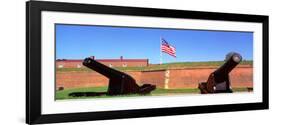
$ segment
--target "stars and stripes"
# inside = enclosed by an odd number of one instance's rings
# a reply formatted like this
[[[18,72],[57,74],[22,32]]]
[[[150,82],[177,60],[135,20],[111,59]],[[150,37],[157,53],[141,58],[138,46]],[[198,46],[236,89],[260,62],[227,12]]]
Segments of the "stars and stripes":
[[[165,39],[161,38],[162,43],[161,44],[161,51],[170,55],[174,57],[176,57],[176,48],[169,44]]]

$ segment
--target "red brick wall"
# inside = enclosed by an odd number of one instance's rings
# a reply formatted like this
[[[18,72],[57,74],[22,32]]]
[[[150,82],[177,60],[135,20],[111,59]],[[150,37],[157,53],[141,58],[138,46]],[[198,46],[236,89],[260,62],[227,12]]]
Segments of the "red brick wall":
[[[165,70],[160,70],[158,71],[147,71],[141,72],[141,78],[140,83],[142,84],[147,83],[156,85],[158,87],[163,88],[164,86],[164,76]]]
[[[80,72],[57,72],[56,75],[56,79],[57,87],[72,88],[77,88],[90,87],[107,86],[109,81],[109,79],[102,75],[94,71],[88,72],[82,71],[78,71]],[[140,81],[141,72],[128,72],[128,74],[132,76],[136,81],[138,84]]]
[[[174,70],[170,70],[170,74],[169,87],[172,88],[195,88],[197,87],[199,82],[206,82],[210,74],[211,73],[217,69],[211,68],[202,68],[200,69],[194,69]],[[238,68],[235,68],[230,74],[230,82],[231,80],[232,87],[252,87],[253,85],[253,72],[252,67],[242,67]]]
[[[195,88],[197,87],[199,82],[202,82],[207,80],[208,76],[211,72],[215,70],[215,69],[188,69],[184,70],[170,70],[170,77],[169,84],[169,88],[180,88],[182,87]]]
[[[62,86],[65,88],[74,88],[91,87],[102,86],[106,86],[109,80],[105,77],[104,76],[99,74],[96,72],[57,72],[56,75],[56,79],[57,87],[61,87]]]
[[[108,82],[107,78],[93,71],[91,72],[82,72],[57,72],[56,76],[57,88],[62,86],[66,88],[86,87],[107,86]],[[210,73],[216,69],[214,68],[198,68],[196,69],[180,69],[170,70],[169,83],[169,88],[197,88],[198,83],[206,81]],[[153,84],[160,88],[164,88],[165,74],[166,70],[162,70],[158,71],[154,71],[136,72],[126,72],[134,78],[138,84],[142,84],[147,83]],[[253,67],[236,67],[230,74],[230,79],[232,83],[232,87],[253,87]]]
[[[245,66],[245,68],[235,69],[230,73],[231,78],[230,79],[233,84],[232,86],[237,87],[241,87],[245,86],[249,87],[253,87],[253,68],[251,67],[246,68]]]

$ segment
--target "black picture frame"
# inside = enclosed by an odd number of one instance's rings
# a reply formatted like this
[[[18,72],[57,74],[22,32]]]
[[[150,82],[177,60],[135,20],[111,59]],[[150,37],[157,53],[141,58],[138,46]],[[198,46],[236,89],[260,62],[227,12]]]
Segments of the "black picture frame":
[[[126,7],[115,6],[95,5],[86,4],[68,3],[56,2],[28,1],[26,4],[26,123],[28,124],[51,123],[81,121],[96,120],[112,119],[127,118],[148,117],[157,116],[180,115],[186,114],[207,113],[219,112],[240,111],[248,110],[269,109],[269,82],[268,78],[269,74],[269,56],[268,52],[269,44],[269,16],[259,15],[235,14],[211,12],[187,11],[179,10],[157,9],[148,8]],[[218,20],[223,21],[230,21],[253,22],[262,23],[262,44],[263,48],[262,63],[263,76],[262,95],[262,102],[260,103],[227,104],[223,105],[198,106],[186,107],[175,107],[165,108],[145,109],[132,110],[114,111],[92,112],[83,113],[51,114],[45,115],[41,113],[41,62],[42,64],[41,55],[41,11],[77,12],[82,13],[96,13],[103,14],[126,15],[146,16],[153,17],[185,18],[192,19]]]

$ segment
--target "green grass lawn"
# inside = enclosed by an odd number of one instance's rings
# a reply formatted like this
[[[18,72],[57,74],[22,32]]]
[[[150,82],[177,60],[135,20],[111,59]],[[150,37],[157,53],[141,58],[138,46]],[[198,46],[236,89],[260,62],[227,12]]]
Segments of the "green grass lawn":
[[[146,71],[157,70],[174,69],[194,68],[203,67],[217,67],[221,66],[224,62],[225,61],[209,61],[207,62],[185,62],[171,63],[167,63],[159,65],[150,65],[146,67],[112,67],[114,68],[121,71]],[[57,71],[93,71],[93,70],[83,67],[85,68],[57,68]],[[253,61],[243,61],[238,65],[252,65],[253,63]]]
[[[123,95],[113,96],[109,96],[103,95],[105,96],[86,97],[74,97],[68,96],[69,93],[76,92],[105,92],[107,91],[107,87],[92,87],[88,88],[83,88],[67,89],[59,91],[56,91],[56,100],[71,99],[79,99],[96,98],[108,98],[125,97],[129,97],[146,96],[154,96],[167,95],[184,94],[192,94],[201,92],[197,88],[191,89],[168,89],[158,88],[155,90],[149,95],[141,95],[137,94]],[[233,91],[236,92],[240,92],[247,91],[247,88],[233,88]]]

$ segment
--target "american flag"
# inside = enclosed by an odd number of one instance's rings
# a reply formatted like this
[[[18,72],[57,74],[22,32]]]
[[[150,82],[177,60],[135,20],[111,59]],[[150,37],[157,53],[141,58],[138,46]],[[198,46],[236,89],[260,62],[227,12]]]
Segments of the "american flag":
[[[169,44],[165,39],[161,38],[162,44],[161,43],[161,48],[162,52],[164,52],[174,57],[176,57],[176,48]]]

